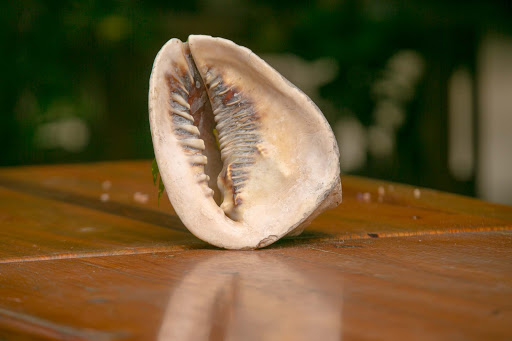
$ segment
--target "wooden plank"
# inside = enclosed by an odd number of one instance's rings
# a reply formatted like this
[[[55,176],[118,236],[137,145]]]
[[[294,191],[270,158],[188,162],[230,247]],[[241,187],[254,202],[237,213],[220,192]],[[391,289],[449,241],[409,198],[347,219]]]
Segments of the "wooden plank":
[[[181,222],[175,215],[166,195],[163,195],[159,205],[157,199],[157,188],[150,182],[140,180],[148,178],[143,176],[144,170],[141,162],[123,162],[119,163],[106,163],[83,165],[40,166],[6,168],[0,169],[0,186],[14,190],[46,198],[91,208],[97,210],[111,213],[141,221],[174,228],[185,229]],[[143,196],[148,202],[135,201],[136,192]]]
[[[341,242],[337,240],[312,243],[296,240],[281,243],[274,247],[255,252],[231,252],[208,249],[143,254],[0,264],[0,338],[38,337],[100,340],[133,339],[157,339],[198,340],[202,339],[287,340],[317,339],[322,340],[510,340],[512,336],[512,232],[499,231],[364,239]]]
[[[151,161],[138,161],[105,162],[84,164],[67,164],[50,166],[46,165],[39,166],[9,167],[0,168],[0,183],[4,186],[15,187],[30,183],[32,187],[23,188],[27,191],[34,191],[38,188],[42,188],[76,195],[82,198],[86,197],[99,201],[103,193],[109,194],[109,201],[119,202],[133,207],[148,208],[167,213],[173,209],[166,196],[163,195],[159,206],[157,202],[157,187],[153,184],[150,166]],[[138,192],[147,195],[147,201],[145,202],[135,200],[134,195]]]
[[[274,339],[278,340],[323,339],[420,339],[506,340],[512,338],[512,252],[512,208],[440,192],[354,177],[344,177],[344,204],[319,216],[303,235],[278,242],[270,247],[256,252],[226,252],[210,247],[184,231],[166,198],[158,207],[147,161],[45,166],[0,169],[0,339],[83,339],[92,340],[173,338],[183,340],[209,336],[213,339]],[[135,192],[149,195],[147,201],[135,200]],[[100,200],[103,193],[109,193],[108,201]]]
[[[430,190],[349,176],[344,176],[343,180],[344,192],[344,202],[337,209],[326,212],[316,219],[308,229],[311,233],[304,235],[307,239],[338,236],[338,238],[378,236],[457,231],[497,230],[510,229],[512,225],[512,208],[507,206],[492,204],[469,198]],[[149,161],[127,161],[125,162],[99,163],[84,165],[69,165],[5,168],[0,170],[0,185],[11,189],[49,198],[68,202],[150,223],[173,228],[184,228],[175,215],[165,194],[162,198],[161,206],[157,206],[157,193],[151,178]],[[148,196],[147,202],[136,201],[133,196],[138,192]],[[103,193],[109,193],[109,200],[103,203],[100,198]],[[108,190],[101,185],[106,181],[112,182]]]
[[[13,262],[21,260],[36,260],[44,258],[81,257],[89,255],[104,255],[155,251],[159,249],[170,250],[177,247],[182,249],[196,245],[205,245],[187,232],[178,231],[152,224],[145,223],[87,208],[58,201],[46,199],[6,189],[0,187],[0,262]]]

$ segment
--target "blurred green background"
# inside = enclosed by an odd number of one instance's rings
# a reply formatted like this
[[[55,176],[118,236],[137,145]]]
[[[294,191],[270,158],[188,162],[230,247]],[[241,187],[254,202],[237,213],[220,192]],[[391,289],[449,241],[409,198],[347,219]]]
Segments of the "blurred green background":
[[[0,166],[153,158],[147,111],[148,82],[153,60],[160,47],[173,36],[185,41],[189,34],[205,34],[224,37],[253,50],[309,95],[322,109],[339,140],[343,173],[363,175],[476,196],[499,202],[512,204],[512,6],[510,1],[396,1],[384,0],[256,1],[228,0],[146,1],[5,1],[0,4],[0,31],[3,67],[0,93],[3,113],[0,117]]]

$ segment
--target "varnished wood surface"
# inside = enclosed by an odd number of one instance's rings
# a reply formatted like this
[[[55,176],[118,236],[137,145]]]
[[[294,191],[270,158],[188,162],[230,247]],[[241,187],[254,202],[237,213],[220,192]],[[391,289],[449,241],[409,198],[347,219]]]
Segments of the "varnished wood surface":
[[[303,235],[280,241],[268,248],[256,251],[225,251],[207,245],[185,231],[165,197],[158,207],[147,160],[79,165],[42,166],[0,169],[0,340],[38,339],[109,340],[263,340],[512,340],[512,208],[435,191],[353,177],[343,177],[344,202],[341,206],[318,217]],[[104,193],[108,193],[109,201],[99,200]],[[146,203],[139,195],[148,195]]]

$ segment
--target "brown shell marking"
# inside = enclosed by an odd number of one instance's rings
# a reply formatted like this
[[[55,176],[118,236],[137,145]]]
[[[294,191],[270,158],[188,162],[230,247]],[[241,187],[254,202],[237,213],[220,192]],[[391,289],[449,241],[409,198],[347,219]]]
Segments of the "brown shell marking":
[[[191,108],[196,100],[200,100],[201,94],[196,85],[196,81],[201,78],[194,76],[194,68],[187,59],[188,68],[184,68],[176,64],[172,65],[169,72],[165,75],[169,93],[169,113],[172,118],[173,128],[173,132],[188,157],[189,164],[196,169],[198,182],[202,184],[206,196],[214,196],[214,191],[208,187],[209,176],[205,173],[204,168],[207,163],[207,158],[204,154],[205,146],[203,139],[201,139],[198,127],[199,118],[202,112],[191,112]]]
[[[241,205],[243,201],[242,197],[243,189],[249,180],[250,168],[255,162],[254,158],[255,154],[261,154],[261,138],[258,133],[259,125],[259,118],[252,102],[234,86],[226,83],[220,74],[210,67],[204,80],[212,109],[218,135],[221,157],[224,167],[219,176],[220,188],[231,192],[234,207]],[[198,128],[203,109],[191,113],[191,109],[195,102],[205,95],[201,90],[202,86],[197,86],[201,80],[191,58],[187,56],[188,68],[184,69],[175,65],[170,69],[175,71],[166,74],[170,103],[169,111],[172,116],[173,130],[176,137],[181,143],[183,149],[189,157],[189,162],[191,166],[203,168],[199,171],[198,178],[200,182],[209,181],[209,177],[204,173],[204,168],[207,164],[207,158],[203,153],[205,149],[205,144]],[[206,191],[208,195],[213,195],[214,191]],[[233,219],[235,217],[227,212]]]
[[[262,141],[258,132],[260,128],[258,115],[251,100],[233,85],[226,83],[221,75],[212,68],[208,68],[205,78],[205,84],[210,98],[219,139],[221,158],[224,163],[225,167],[218,180],[222,182],[221,186],[231,191],[234,206],[240,206],[243,201],[242,197],[243,189],[249,180],[250,168],[255,163],[254,156],[258,151],[257,145]],[[233,214],[229,216],[236,219]]]

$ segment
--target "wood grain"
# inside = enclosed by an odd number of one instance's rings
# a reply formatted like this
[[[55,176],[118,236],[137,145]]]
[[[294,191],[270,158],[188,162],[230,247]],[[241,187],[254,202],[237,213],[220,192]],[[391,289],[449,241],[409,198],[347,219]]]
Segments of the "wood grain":
[[[60,201],[50,200],[6,189],[0,188],[0,245],[0,263],[27,260],[35,260],[49,258],[78,257],[93,254],[102,254],[106,255],[127,252],[146,252],[149,247],[152,253],[157,249],[169,250],[185,243],[191,247],[198,244],[204,245],[187,232],[182,232],[152,224],[145,223],[75,205],[64,203]]]
[[[229,252],[218,250],[194,250],[135,255],[54,260],[5,264],[0,265],[0,327],[12,325],[12,320],[23,326],[24,333],[41,334],[80,339],[145,339],[200,340],[204,339],[285,340],[393,339],[438,340],[508,340],[512,332],[512,252],[512,233],[508,231],[433,235],[418,237],[387,238],[337,242],[306,243],[292,246],[282,242],[276,247],[255,252]]]
[[[369,234],[381,236],[414,233],[425,233],[507,229],[512,227],[512,207],[487,203],[478,200],[431,190],[344,175],[343,180],[343,204],[337,208],[326,212],[316,219],[307,230],[318,236],[349,238],[347,237],[365,237]],[[5,168],[0,170],[0,185],[14,190],[48,198],[67,202],[149,223],[176,229],[183,229],[182,224],[176,216],[164,193],[159,207],[157,203],[157,191],[152,182],[149,161],[127,161],[111,163],[96,163],[85,165],[69,165]],[[136,192],[147,195],[148,201],[144,203],[138,202],[133,198]],[[101,202],[100,197],[104,192],[109,194],[109,202]],[[102,184],[106,181],[112,182],[108,190],[103,189]]]
[[[349,176],[343,178],[344,202],[338,209],[325,212],[300,236],[282,240],[263,250],[242,252],[219,250],[200,241],[184,230],[165,197],[158,207],[147,161],[83,164],[0,169],[0,340],[48,339],[97,340],[387,340],[512,340],[512,208],[441,192]],[[134,199],[135,192],[149,195],[146,203]],[[109,193],[109,201],[99,200],[102,193]],[[109,180],[112,186],[107,189],[101,184]]]

